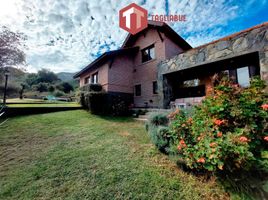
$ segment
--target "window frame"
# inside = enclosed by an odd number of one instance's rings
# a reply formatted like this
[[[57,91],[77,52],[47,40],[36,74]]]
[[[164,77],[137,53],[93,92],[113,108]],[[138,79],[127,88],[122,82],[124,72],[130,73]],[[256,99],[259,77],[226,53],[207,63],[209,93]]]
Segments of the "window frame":
[[[91,82],[91,76],[87,76],[84,80],[84,84],[90,84]]]
[[[142,92],[141,91],[141,84],[136,84],[134,87],[134,93],[136,97],[140,97]],[[139,94],[137,91],[137,87],[139,87]],[[138,94],[137,95],[137,93],[138,93]]]
[[[155,45],[153,44],[141,50],[141,62],[144,63],[149,62],[147,61],[154,60],[156,58],[155,51]],[[145,60],[145,56],[144,52],[147,51],[148,51],[147,57]],[[151,53],[153,49],[153,57]]]
[[[158,85],[157,81],[153,81],[152,83],[153,87],[153,94],[156,95],[158,94]]]
[[[92,74],[91,78],[92,76],[91,80],[91,83],[94,84],[98,84],[98,80],[99,80],[98,76],[98,72],[94,72],[96,73]],[[95,79],[96,76],[96,81]]]

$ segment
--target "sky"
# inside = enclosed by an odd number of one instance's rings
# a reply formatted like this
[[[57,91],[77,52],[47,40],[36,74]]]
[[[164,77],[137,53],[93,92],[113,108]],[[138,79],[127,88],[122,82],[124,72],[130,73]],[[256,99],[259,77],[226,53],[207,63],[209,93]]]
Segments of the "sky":
[[[127,34],[127,32],[119,28],[119,10],[133,2],[148,10],[149,17],[156,14],[161,15],[186,15],[186,22],[175,22],[168,24],[191,45],[195,47],[264,22],[268,20],[268,0],[174,0],[136,0],[132,1],[126,0],[0,0],[0,26],[7,26],[13,31],[19,31],[27,36],[27,40],[24,41],[26,48],[22,49],[26,54],[27,70],[31,72],[35,72],[43,68],[47,68],[54,72],[76,72],[83,68],[103,53],[110,50],[116,50],[121,46]]]

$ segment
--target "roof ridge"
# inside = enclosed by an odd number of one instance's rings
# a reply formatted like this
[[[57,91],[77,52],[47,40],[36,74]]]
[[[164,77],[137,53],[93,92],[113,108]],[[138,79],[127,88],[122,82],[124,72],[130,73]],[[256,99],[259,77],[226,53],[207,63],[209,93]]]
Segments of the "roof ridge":
[[[224,37],[220,38],[216,40],[214,40],[210,42],[200,45],[192,49],[188,50],[189,51],[196,49],[197,49],[201,48],[210,44],[213,44],[220,41],[225,41],[239,35],[253,30],[259,28],[263,27],[268,25],[268,22],[263,22],[263,23],[256,25],[240,31],[234,33],[230,35],[228,35]]]

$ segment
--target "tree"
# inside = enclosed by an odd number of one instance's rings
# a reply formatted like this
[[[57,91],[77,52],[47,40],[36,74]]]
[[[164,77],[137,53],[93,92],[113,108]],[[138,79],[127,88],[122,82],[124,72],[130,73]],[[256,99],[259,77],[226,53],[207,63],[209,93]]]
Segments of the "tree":
[[[38,83],[38,75],[34,73],[30,73],[32,74],[28,74],[25,80],[26,83],[30,86],[31,86]]]
[[[47,84],[45,83],[40,82],[40,83],[36,85],[36,90],[40,92],[47,92],[48,90]]]
[[[22,45],[21,41],[25,40],[27,38],[21,33],[15,33],[11,31],[7,28],[7,27],[4,26],[0,27],[0,68],[6,67],[9,66],[14,66],[25,63],[25,54],[21,49]]]
[[[20,88],[19,95],[20,99],[23,99],[23,95],[26,85],[22,83],[21,86],[21,90]]]
[[[40,69],[42,70],[38,71],[37,75],[38,77],[37,81],[38,83],[42,82],[47,83],[51,83],[55,82],[59,80],[56,74],[46,69]]]
[[[49,93],[50,92],[54,92],[55,91],[55,87],[52,85],[51,84],[48,88]]]
[[[69,83],[68,82],[64,82],[60,85],[62,86],[62,91],[64,91],[64,93],[69,93],[69,92],[74,90],[73,86]]]

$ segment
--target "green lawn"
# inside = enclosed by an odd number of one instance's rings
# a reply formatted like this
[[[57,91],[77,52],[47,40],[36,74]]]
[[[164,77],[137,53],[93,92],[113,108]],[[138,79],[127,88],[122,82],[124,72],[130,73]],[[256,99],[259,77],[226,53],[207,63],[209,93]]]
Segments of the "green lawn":
[[[34,103],[30,104],[32,103],[22,104],[18,103],[14,104],[7,104],[8,107],[80,107],[82,106],[75,102],[67,102],[51,103],[47,102],[48,103]]]
[[[217,184],[215,180],[205,181],[183,172],[171,161],[164,155],[158,152],[150,142],[142,123],[136,122],[129,118],[103,118],[94,116],[83,110],[78,110],[11,118],[0,129],[0,199],[110,199],[187,199],[191,200],[200,199],[229,199],[228,195],[223,191],[222,187]]]

